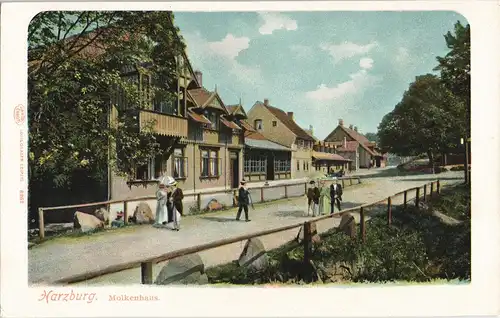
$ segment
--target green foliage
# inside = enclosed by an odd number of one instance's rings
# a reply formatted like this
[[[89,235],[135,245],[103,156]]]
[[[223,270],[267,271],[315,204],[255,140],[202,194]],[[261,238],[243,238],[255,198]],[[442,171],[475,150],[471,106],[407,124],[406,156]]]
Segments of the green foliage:
[[[367,133],[363,135],[369,140],[369,141],[378,143],[379,139],[377,133]]]

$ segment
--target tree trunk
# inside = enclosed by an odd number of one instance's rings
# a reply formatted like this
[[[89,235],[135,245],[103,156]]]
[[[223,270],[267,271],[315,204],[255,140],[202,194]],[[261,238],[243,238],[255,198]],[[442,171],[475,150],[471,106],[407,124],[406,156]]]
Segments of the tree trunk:
[[[427,155],[429,159],[429,168],[433,168],[432,169],[433,174],[435,171],[434,167],[435,165],[434,160],[434,156],[432,150],[428,150],[427,153]]]

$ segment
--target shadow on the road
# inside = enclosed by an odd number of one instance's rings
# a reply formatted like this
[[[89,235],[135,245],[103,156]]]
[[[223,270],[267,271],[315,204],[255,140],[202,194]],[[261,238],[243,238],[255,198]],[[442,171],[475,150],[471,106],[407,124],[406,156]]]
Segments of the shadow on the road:
[[[282,211],[278,211],[274,213],[276,216],[283,217],[288,217],[305,218],[306,216],[306,211],[304,210],[286,210]]]
[[[200,218],[208,221],[219,222],[225,223],[226,222],[242,222],[241,220],[239,221],[236,220],[235,216],[233,217],[215,217],[206,216]],[[244,215],[243,218],[244,220]]]
[[[402,177],[406,176],[427,175],[433,175],[429,173],[410,171],[409,172],[401,171],[397,168],[394,168],[390,169],[380,170],[375,173],[371,174],[363,175],[358,176],[362,179],[381,178],[388,177]]]
[[[415,178],[399,179],[395,180],[398,181],[435,181],[436,179],[443,180],[462,180],[465,178],[461,177],[439,177],[439,173],[435,175],[429,176],[429,178]]]

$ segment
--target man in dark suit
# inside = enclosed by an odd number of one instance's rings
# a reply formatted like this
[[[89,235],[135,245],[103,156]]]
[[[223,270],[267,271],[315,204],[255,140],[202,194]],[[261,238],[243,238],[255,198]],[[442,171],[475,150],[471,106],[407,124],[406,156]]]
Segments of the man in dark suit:
[[[240,186],[238,190],[238,206],[239,206],[236,218],[237,221],[241,220],[240,219],[241,213],[243,209],[245,213],[245,221],[248,222],[250,221],[248,214],[248,206],[250,203],[250,198],[248,189],[245,186],[247,181],[243,180],[240,182]]]
[[[336,202],[337,206],[337,207],[339,211],[341,210],[341,206],[342,196],[343,192],[341,184],[338,183],[338,179],[337,181],[330,186],[331,207],[331,214],[335,213],[334,212],[334,206]]]

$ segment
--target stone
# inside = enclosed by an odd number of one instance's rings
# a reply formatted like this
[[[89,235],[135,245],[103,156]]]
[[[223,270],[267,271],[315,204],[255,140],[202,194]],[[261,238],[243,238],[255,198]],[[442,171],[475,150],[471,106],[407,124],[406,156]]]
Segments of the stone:
[[[207,205],[207,208],[205,208],[209,211],[214,211],[221,210],[223,208],[222,204],[217,201],[216,199],[212,199]]]
[[[339,231],[344,233],[352,238],[356,238],[356,224],[355,219],[353,215],[349,213],[347,213],[342,215],[339,227],[338,226]]]
[[[77,211],[74,215],[74,221],[73,225],[74,229],[78,229],[82,232],[87,233],[85,232],[90,232],[99,229],[103,229],[104,225],[103,221],[99,220],[96,216]]]
[[[311,230],[312,238],[312,242],[317,244],[317,243],[321,242],[321,239],[317,231],[316,223],[311,223]],[[303,231],[304,227],[302,226],[300,229],[296,238],[297,242],[301,243],[303,240],[304,236]]]
[[[107,208],[103,207],[97,209],[94,214],[95,216],[106,224],[110,223],[109,222],[109,212]]]
[[[123,227],[125,225],[123,220],[121,219],[116,219],[118,220],[113,220],[111,223],[111,227],[115,228],[119,227]]]
[[[52,223],[45,225],[45,233],[48,234],[55,234],[67,232],[72,230],[74,223]]]
[[[204,264],[199,254],[191,254],[170,260],[162,269],[155,280],[154,284],[159,285],[184,284],[196,284],[194,285],[208,284],[208,278],[205,272]]]
[[[155,216],[152,211],[148,203],[144,202],[140,202],[137,206],[135,210],[133,215],[133,219],[134,219],[136,224],[150,224],[154,223]]]
[[[246,267],[250,267],[259,270],[266,268],[269,264],[269,259],[264,246],[260,239],[256,238],[252,238],[247,241],[243,250],[239,257],[238,262],[239,266]]]

